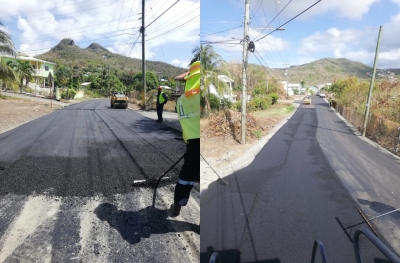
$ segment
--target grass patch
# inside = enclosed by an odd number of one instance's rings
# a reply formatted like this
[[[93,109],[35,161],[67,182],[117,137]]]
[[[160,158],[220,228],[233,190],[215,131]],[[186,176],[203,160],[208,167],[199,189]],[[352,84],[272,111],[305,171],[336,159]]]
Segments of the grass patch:
[[[273,105],[269,108],[266,110],[262,110],[254,112],[252,114],[257,117],[272,117],[284,115],[291,113],[294,109],[295,108],[293,105],[281,104],[276,104],[278,105]]]

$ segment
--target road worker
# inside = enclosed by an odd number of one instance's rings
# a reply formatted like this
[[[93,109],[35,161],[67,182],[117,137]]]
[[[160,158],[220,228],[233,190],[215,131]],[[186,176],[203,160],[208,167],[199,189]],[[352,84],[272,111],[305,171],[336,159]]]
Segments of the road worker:
[[[161,86],[159,86],[158,91],[156,103],[157,115],[158,117],[157,122],[162,122],[163,120],[162,113],[163,115],[163,108],[165,104],[166,104],[168,100],[168,96],[164,93]]]
[[[174,193],[174,202],[171,206],[172,215],[176,216],[180,214],[181,207],[187,205],[190,195],[191,189],[193,188],[195,181],[200,181],[200,61],[196,61],[190,65],[189,75],[185,76],[185,93],[177,100],[176,109],[182,129],[182,135],[183,139],[186,143],[186,152],[184,156],[184,163],[181,169]]]

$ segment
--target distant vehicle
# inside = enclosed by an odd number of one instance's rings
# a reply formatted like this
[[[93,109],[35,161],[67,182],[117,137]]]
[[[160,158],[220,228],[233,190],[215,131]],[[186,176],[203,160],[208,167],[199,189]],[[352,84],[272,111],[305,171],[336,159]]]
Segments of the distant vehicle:
[[[308,96],[304,99],[304,104],[306,104],[310,105],[311,103],[311,98],[312,97]]]
[[[114,92],[111,97],[111,107],[113,108],[117,108],[115,107],[119,106],[122,108],[127,109],[128,105],[128,98],[126,94],[124,93],[122,93]]]
[[[317,91],[316,96],[320,96],[320,92],[318,92]]]
[[[319,94],[320,98],[325,98],[326,97],[325,93],[321,93]]]

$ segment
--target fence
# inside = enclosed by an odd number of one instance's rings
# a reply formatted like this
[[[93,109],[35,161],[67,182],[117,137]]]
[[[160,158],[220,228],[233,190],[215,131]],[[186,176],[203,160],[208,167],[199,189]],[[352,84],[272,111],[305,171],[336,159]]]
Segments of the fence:
[[[391,152],[400,156],[400,124],[386,119],[384,117],[377,114],[370,114],[368,120],[366,130],[366,136]],[[364,113],[354,110],[355,109],[345,107],[339,104],[333,103],[333,107],[348,121],[359,131],[362,132],[362,130],[364,119]]]

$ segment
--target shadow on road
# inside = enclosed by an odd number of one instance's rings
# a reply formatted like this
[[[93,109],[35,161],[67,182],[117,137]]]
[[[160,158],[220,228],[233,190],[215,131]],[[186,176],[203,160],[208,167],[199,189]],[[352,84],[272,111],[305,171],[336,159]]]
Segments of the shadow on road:
[[[369,206],[369,208],[378,213],[381,214],[387,213],[395,210],[397,209],[399,209],[392,206],[384,204],[384,203],[373,201],[372,202],[368,200],[360,199],[361,198],[357,199],[360,204],[367,206]],[[400,218],[400,211],[397,211],[386,215],[392,217],[395,219],[399,220]]]
[[[337,130],[330,129],[326,128],[319,127],[314,125],[303,124],[303,125],[313,127],[320,129],[322,129],[332,131],[341,133],[348,134],[356,136],[360,136],[358,135],[357,135],[352,132],[345,132]]]
[[[176,232],[191,231],[200,234],[200,226],[190,223],[181,221],[169,220],[168,218],[169,214],[168,210],[162,210],[149,206],[136,212],[119,210],[115,205],[108,203],[102,203],[93,211],[101,221],[107,221],[109,225],[117,230],[121,234],[122,238],[131,244],[135,244],[140,242],[142,238],[149,238],[151,234],[163,234],[171,232]]]
[[[209,246],[207,249],[207,252],[204,252],[200,254],[200,262],[203,263],[207,263],[210,261],[211,255],[215,252],[219,253],[219,258],[221,263],[229,262],[230,263],[281,263],[281,260],[278,258],[264,260],[254,261],[248,262],[247,260],[246,262],[241,260],[241,256],[240,253],[241,252],[236,249],[223,250],[219,251],[215,251],[213,247]],[[215,262],[219,262],[218,260]]]

